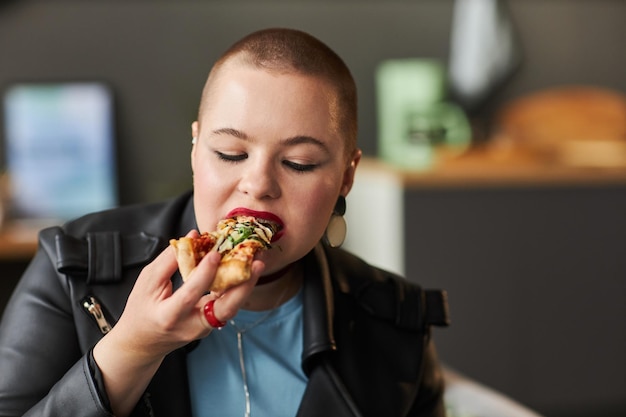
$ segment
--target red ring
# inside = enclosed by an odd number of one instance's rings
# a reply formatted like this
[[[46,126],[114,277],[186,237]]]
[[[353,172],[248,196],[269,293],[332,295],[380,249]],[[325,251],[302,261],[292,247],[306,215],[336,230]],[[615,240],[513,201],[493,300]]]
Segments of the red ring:
[[[215,317],[214,310],[214,304],[216,300],[214,299],[205,304],[203,309],[204,315],[207,321],[212,328],[218,329],[224,327],[227,323],[219,320]]]

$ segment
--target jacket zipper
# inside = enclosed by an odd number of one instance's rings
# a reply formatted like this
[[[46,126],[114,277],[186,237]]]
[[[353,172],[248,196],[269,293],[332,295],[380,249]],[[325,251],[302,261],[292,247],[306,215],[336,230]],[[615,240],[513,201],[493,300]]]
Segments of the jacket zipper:
[[[103,311],[101,305],[96,298],[92,296],[89,296],[82,300],[82,305],[86,312],[92,316],[95,320],[102,334],[107,334],[112,328],[104,316]]]

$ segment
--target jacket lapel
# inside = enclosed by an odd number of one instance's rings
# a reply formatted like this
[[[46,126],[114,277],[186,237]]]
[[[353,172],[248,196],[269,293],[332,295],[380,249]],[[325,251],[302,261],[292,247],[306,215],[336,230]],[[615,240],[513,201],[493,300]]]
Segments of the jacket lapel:
[[[333,291],[327,264],[322,248],[318,246],[304,258],[304,263],[303,320],[303,351],[302,355],[304,372],[308,375],[315,363],[317,357],[337,350],[333,332],[333,320],[334,314]]]
[[[298,412],[297,417],[357,417],[361,415],[351,398],[350,394],[328,360],[336,349],[336,344],[333,331],[334,305],[333,292],[328,263],[322,246],[318,245],[304,260],[305,278],[304,276],[303,341],[302,367],[309,380]]]
[[[311,372],[307,386],[296,417],[361,417],[362,415],[354,403],[341,380],[332,367],[325,361],[321,361]]]

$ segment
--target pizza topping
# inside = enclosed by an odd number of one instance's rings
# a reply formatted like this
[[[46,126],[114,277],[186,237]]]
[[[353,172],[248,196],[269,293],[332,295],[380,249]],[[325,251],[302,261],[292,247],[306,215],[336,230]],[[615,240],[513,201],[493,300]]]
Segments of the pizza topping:
[[[261,221],[251,216],[239,216],[235,219],[231,218],[222,220],[218,223],[217,231],[213,232],[216,236],[216,243],[212,250],[222,253],[231,250],[241,243],[249,239],[258,241],[262,243],[262,248],[270,248],[271,239],[278,227],[276,224],[266,221]]]
[[[220,292],[246,281],[250,278],[252,262],[257,251],[271,248],[271,240],[275,233],[280,229],[280,225],[264,219],[257,219],[251,216],[239,216],[234,218],[223,219],[218,224],[215,231],[202,233],[198,238],[185,237],[170,240],[171,245],[175,248],[178,265],[184,282],[202,258],[212,251],[216,251],[222,255],[222,259],[216,272],[216,276],[208,291]]]
[[[194,256],[197,264],[215,245],[215,237],[208,233],[204,233],[198,238],[192,240],[193,250]]]

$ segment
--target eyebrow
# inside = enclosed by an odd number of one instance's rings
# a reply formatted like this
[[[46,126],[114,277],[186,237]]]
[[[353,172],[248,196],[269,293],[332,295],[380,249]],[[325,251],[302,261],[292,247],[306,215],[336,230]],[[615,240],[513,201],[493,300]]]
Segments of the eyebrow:
[[[247,140],[250,138],[243,132],[239,130],[232,128],[221,128],[213,131],[212,132],[213,135],[226,135],[233,136],[240,139]]]
[[[316,146],[328,152],[329,150],[324,142],[314,137],[303,135],[299,135],[287,138],[281,141],[285,145],[289,146],[292,145],[307,144],[311,144]]]
[[[324,142],[314,137],[305,135],[298,135],[286,138],[281,141],[282,144],[288,146],[293,146],[301,144],[311,144],[316,146],[322,149],[327,152],[331,152],[330,151]],[[232,136],[236,138],[248,141],[250,138],[246,133],[236,129],[232,128],[221,128],[213,131],[212,132],[213,135],[225,135]]]

